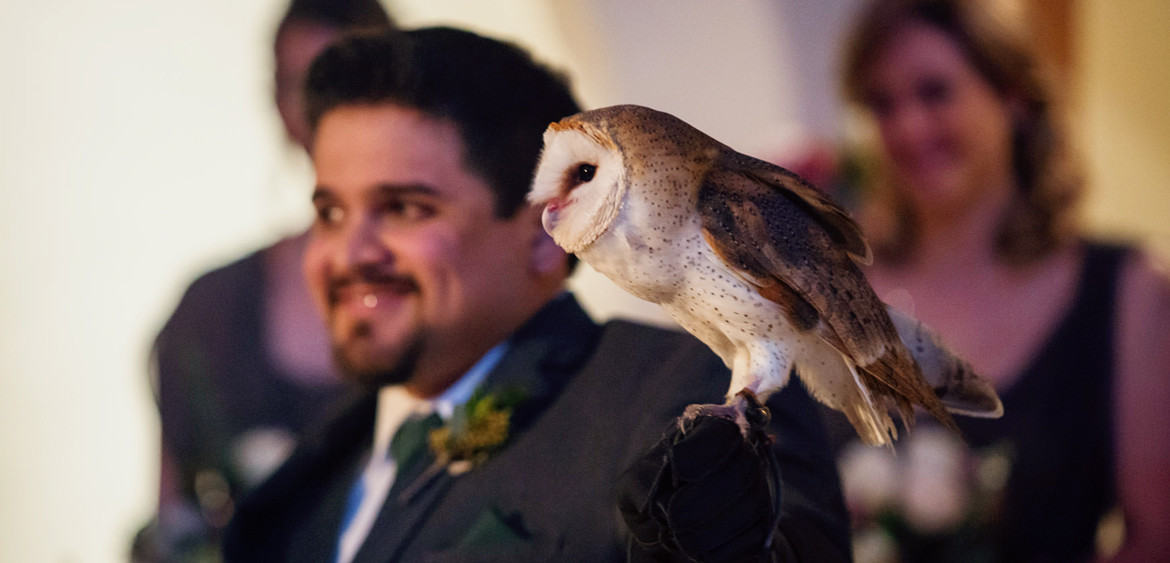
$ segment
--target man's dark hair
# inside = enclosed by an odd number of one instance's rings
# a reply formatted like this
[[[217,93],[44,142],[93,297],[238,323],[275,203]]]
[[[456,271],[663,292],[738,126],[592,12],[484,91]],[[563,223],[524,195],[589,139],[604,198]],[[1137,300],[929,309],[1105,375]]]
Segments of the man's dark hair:
[[[514,45],[456,29],[439,27],[386,33],[352,35],[331,46],[312,63],[306,86],[306,103],[310,127],[315,132],[322,116],[338,106],[392,104],[414,109],[436,118],[448,120],[458,128],[467,151],[463,157],[467,167],[481,176],[496,194],[495,215],[509,218],[522,207],[542,146],[542,134],[549,123],[580,111],[563,76],[535,62],[525,51]]]

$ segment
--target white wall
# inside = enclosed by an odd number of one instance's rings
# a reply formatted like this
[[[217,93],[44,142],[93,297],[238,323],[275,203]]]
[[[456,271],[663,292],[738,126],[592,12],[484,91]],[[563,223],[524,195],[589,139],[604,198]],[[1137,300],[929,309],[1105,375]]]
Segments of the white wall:
[[[0,2],[0,287],[0,560],[16,562],[123,561],[131,534],[150,514],[155,496],[157,427],[145,370],[150,338],[193,274],[281,232],[290,214],[275,208],[294,195],[300,211],[305,196],[292,187],[276,188],[284,166],[276,120],[269,110],[268,34],[277,0],[242,2],[219,0],[189,2],[61,0],[59,2]]]
[[[1076,122],[1088,160],[1089,193],[1085,213],[1089,226],[1101,232],[1148,242],[1163,258],[1170,258],[1170,42],[1170,4],[1164,0],[1081,0],[1077,32],[1081,38],[1078,50],[1081,61],[1077,91],[1080,110]]]

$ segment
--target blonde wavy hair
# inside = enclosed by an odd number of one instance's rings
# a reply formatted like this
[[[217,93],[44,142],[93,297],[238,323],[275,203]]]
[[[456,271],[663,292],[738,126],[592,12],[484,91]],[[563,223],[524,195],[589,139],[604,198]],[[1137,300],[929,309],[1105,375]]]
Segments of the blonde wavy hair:
[[[876,0],[864,8],[847,44],[843,64],[843,86],[847,100],[864,108],[868,104],[867,74],[884,48],[907,23],[923,23],[947,34],[986,82],[1000,95],[1017,97],[1023,105],[1012,126],[1012,164],[1018,190],[999,221],[995,243],[997,255],[1008,264],[1027,265],[1048,255],[1075,234],[1074,215],[1083,190],[1082,178],[1061,124],[1046,72],[1019,22],[986,0]],[[913,253],[921,234],[907,202],[890,185],[889,175],[875,170],[869,212],[877,212],[878,222],[888,228],[872,233],[875,249],[882,258],[896,263],[907,259]]]

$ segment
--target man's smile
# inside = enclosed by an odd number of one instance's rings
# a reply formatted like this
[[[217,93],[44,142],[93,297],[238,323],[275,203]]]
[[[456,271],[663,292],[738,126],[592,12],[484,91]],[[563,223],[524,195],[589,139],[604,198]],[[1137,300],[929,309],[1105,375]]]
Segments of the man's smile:
[[[399,275],[387,275],[389,276],[366,277],[362,279],[342,278],[331,283],[329,289],[329,305],[332,310],[343,309],[356,316],[365,316],[376,310],[396,306],[409,296],[418,292],[419,286],[411,277]]]

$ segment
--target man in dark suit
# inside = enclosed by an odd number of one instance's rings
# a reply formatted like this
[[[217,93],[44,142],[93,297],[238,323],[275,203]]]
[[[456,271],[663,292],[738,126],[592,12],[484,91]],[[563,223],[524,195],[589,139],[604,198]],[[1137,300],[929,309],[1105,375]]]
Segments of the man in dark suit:
[[[318,185],[312,199],[318,213],[304,263],[308,282],[328,325],[338,363],[347,377],[369,388],[370,394],[307,436],[281,470],[239,505],[224,542],[227,561],[599,561],[733,556],[741,560],[828,561],[848,560],[847,526],[836,474],[813,403],[800,386],[791,386],[771,400],[773,440],[745,441],[733,423],[697,422],[685,437],[674,422],[687,404],[721,402],[731,376],[715,355],[689,335],[619,321],[596,326],[563,288],[571,262],[541,229],[540,212],[523,201],[547,124],[579,110],[562,80],[513,46],[450,28],[351,38],[325,51],[309,72],[308,99]],[[445,427],[427,433],[425,420]]]

